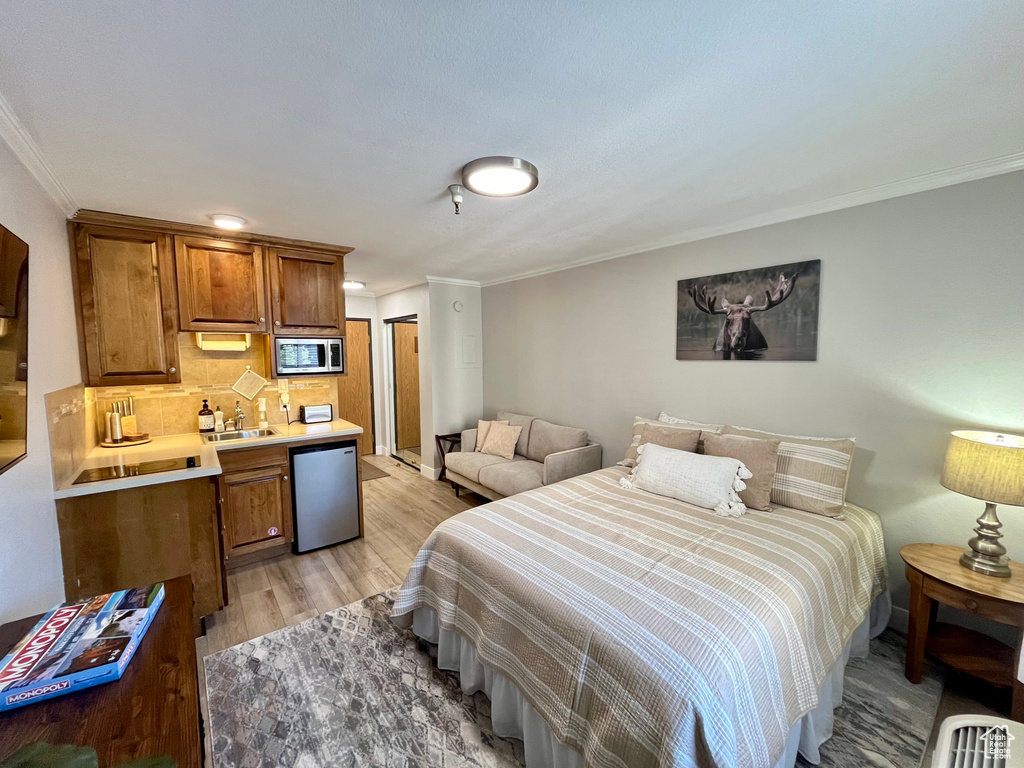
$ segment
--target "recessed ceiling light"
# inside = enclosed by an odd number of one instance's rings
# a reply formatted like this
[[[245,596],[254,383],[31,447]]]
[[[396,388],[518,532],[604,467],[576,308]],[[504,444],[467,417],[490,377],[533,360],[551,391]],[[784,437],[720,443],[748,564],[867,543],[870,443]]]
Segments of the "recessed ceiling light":
[[[538,168],[527,161],[514,157],[494,156],[475,160],[469,163],[463,168],[462,177],[464,186],[481,195],[499,197],[508,197],[524,194],[533,190],[539,183]]]
[[[246,224],[246,220],[237,216],[225,214],[214,214],[210,217],[218,228],[232,230],[239,230]]]
[[[365,289],[366,285],[364,282],[360,281],[346,279],[343,283],[343,288],[346,290],[360,290]]]

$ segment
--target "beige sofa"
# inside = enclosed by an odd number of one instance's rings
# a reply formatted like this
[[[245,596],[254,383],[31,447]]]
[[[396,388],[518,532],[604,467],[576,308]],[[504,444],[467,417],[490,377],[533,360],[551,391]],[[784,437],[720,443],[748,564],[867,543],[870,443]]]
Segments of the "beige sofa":
[[[558,425],[535,417],[499,411],[496,418],[522,428],[512,460],[475,451],[477,430],[471,429],[462,432],[461,450],[445,456],[446,479],[453,483],[457,496],[461,486],[492,500],[499,499],[600,469],[602,465],[602,447],[598,444],[590,443],[587,430]]]

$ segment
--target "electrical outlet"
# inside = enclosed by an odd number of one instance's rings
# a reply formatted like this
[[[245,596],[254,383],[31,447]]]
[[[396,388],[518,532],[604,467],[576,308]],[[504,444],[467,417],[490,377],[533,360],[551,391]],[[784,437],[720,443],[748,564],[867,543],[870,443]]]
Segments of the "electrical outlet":
[[[286,412],[289,410],[290,398],[289,392],[285,391],[280,393],[280,409],[282,412]]]

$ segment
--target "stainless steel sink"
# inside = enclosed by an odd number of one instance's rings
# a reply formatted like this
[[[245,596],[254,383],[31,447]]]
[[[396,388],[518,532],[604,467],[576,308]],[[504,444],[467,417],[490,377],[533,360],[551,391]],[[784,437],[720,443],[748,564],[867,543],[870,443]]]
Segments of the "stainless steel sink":
[[[247,430],[217,433],[204,435],[205,441],[211,443],[254,438],[273,436],[279,436],[280,432],[273,428],[259,428]]]

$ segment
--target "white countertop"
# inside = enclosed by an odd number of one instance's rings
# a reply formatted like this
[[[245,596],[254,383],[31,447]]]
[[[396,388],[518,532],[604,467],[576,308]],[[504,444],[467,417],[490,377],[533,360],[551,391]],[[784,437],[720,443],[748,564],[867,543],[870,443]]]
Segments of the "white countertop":
[[[249,447],[298,442],[309,442],[324,438],[337,438],[362,434],[363,428],[345,420],[337,419],[330,422],[308,425],[299,423],[272,426],[279,434],[268,436],[225,441],[220,443],[208,443],[197,433],[159,437],[144,445],[109,448],[98,446],[90,452],[71,477],[57,487],[54,496],[58,499],[89,495],[118,490],[141,487],[221,474],[221,467],[217,457],[218,452]],[[199,456],[198,467],[71,485],[83,470],[96,468],[128,466],[142,462],[182,458]]]

